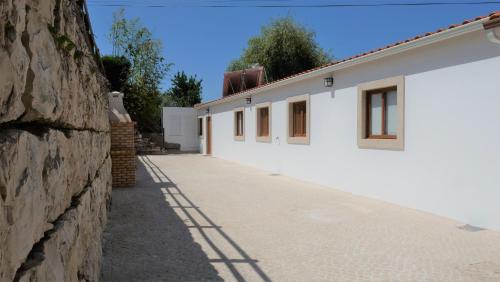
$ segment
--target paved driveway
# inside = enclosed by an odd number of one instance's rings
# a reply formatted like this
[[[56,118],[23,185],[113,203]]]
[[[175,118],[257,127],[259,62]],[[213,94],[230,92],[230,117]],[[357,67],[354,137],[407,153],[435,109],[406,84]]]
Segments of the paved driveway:
[[[266,172],[214,158],[197,155],[140,156],[137,188],[114,190],[112,211],[105,237],[103,279],[109,281],[156,280],[183,281],[445,281],[500,281],[500,232],[477,229],[452,220],[304,182],[281,176],[273,176]]]

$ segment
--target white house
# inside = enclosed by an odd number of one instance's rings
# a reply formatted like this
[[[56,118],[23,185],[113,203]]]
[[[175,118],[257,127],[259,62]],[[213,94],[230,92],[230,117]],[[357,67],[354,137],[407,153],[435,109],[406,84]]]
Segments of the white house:
[[[452,218],[476,226],[500,230],[500,12],[498,12],[370,52],[216,100],[196,105],[202,150],[206,154],[304,180]]]

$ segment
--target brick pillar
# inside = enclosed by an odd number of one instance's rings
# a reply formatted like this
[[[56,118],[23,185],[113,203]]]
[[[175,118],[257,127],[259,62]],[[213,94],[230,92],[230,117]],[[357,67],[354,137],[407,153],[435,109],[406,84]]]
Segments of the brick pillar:
[[[119,187],[130,187],[135,185],[136,157],[134,143],[134,122],[111,122],[111,148],[112,170],[112,185],[114,188]]]

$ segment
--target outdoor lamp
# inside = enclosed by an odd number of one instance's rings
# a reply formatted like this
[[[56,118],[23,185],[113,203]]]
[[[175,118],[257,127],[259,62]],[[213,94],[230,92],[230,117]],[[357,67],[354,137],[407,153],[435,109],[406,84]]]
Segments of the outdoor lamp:
[[[332,87],[334,82],[334,78],[332,77],[326,77],[328,78],[324,78],[324,86],[327,87]]]
[[[250,98],[252,97],[247,97],[246,100],[246,104],[251,104],[252,99]]]
[[[210,109],[208,107],[206,110],[206,114],[209,114],[210,113]]]

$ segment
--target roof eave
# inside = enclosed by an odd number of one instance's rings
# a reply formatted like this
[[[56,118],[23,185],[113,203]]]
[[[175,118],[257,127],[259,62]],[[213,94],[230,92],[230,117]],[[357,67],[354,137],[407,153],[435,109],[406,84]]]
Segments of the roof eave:
[[[282,86],[320,76],[328,74],[340,70],[376,60],[418,48],[466,34],[484,29],[483,24],[488,21],[488,18],[476,21],[423,37],[419,39],[407,42],[362,56],[328,66],[302,74],[294,76],[256,88],[223,98],[200,104],[195,105],[195,109],[203,109],[208,107],[233,101],[245,98],[249,96],[259,94]]]

